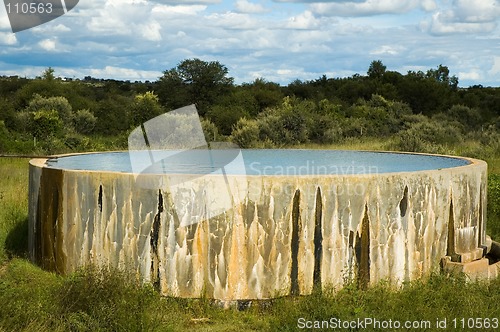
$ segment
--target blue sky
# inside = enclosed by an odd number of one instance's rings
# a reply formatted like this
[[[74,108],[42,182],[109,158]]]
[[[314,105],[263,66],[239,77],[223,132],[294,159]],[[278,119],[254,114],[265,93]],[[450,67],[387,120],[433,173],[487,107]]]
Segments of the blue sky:
[[[409,70],[426,70],[442,64],[448,66],[452,74],[458,76],[461,86],[480,84],[487,86],[500,86],[500,0],[238,0],[234,1],[218,0],[80,0],[79,4],[67,14],[41,26],[12,34],[4,6],[0,6],[0,75],[36,76],[49,66],[53,67],[57,76],[79,78],[87,76],[128,80],[157,80],[165,70],[175,67],[182,60],[195,57],[208,61],[216,60],[227,66],[236,83],[250,82],[259,77],[286,85],[295,79],[306,80],[318,78],[324,74],[328,77],[346,77],[356,73],[365,74],[371,60],[382,60],[388,69],[405,73]]]

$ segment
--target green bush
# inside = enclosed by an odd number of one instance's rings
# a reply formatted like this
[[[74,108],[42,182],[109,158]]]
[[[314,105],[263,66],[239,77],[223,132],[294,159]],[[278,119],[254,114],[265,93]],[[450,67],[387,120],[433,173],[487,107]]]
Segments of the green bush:
[[[481,124],[483,124],[483,121],[481,113],[479,109],[473,108],[463,105],[453,105],[446,113],[450,118],[460,122],[467,130],[475,130],[481,127]]]
[[[204,132],[205,140],[208,142],[213,142],[225,140],[223,139],[225,138],[220,135],[217,127],[213,122],[208,119],[205,118],[201,120],[201,124],[203,132]]]
[[[31,132],[33,136],[39,139],[46,139],[57,136],[61,135],[63,127],[63,123],[59,117],[57,110],[41,110],[32,113],[31,124]]]
[[[92,147],[90,139],[86,136],[74,133],[70,133],[65,136],[63,142],[65,146],[73,151],[83,151],[81,152],[88,151]]]
[[[222,135],[230,135],[234,126],[241,118],[245,117],[249,117],[249,112],[246,111],[245,108],[239,105],[224,106],[220,105],[213,105],[207,113],[205,117],[209,118],[219,129]]]
[[[150,120],[163,113],[163,109],[159,102],[158,96],[152,92],[146,92],[143,94],[137,94],[134,99],[129,111],[129,116],[131,123],[132,127],[140,126],[141,124]],[[129,119],[122,119],[120,120],[125,122]]]
[[[397,141],[396,145],[396,149],[404,151],[415,152],[440,153],[447,151],[446,147],[459,144],[463,141],[463,137],[459,128],[451,123],[426,120],[423,121],[411,123],[408,128],[399,132],[396,136]]]
[[[97,118],[87,109],[81,109],[83,110],[79,110],[74,114],[73,121],[74,127],[77,132],[83,134],[88,134],[92,133],[95,127],[97,122]]]
[[[480,132],[480,141],[484,148],[488,151],[490,156],[500,156],[500,131],[492,125],[485,130]]]
[[[26,110],[29,112],[50,111],[55,110],[59,118],[63,121],[66,126],[71,126],[73,118],[72,106],[71,106],[66,98],[61,96],[55,97],[50,97],[46,98],[36,93],[31,100]]]
[[[241,118],[236,124],[233,130],[230,138],[232,142],[236,144],[241,148],[250,148],[254,147],[258,144],[259,140],[259,136],[260,130],[258,122],[255,120],[250,120],[245,118]]]
[[[4,151],[8,150],[9,142],[9,132],[5,125],[4,121],[0,121],[0,152],[4,152]]]
[[[500,241],[500,174],[490,174],[488,177],[488,189],[487,222],[487,232],[491,237],[497,241]]]

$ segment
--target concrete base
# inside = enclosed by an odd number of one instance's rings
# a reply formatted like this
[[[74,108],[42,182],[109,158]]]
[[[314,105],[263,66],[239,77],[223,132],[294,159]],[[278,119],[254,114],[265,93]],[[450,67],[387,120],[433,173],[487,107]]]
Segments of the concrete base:
[[[476,261],[484,257],[485,253],[485,248],[476,248],[476,249],[469,252],[458,254],[454,254],[450,257],[452,262],[463,263],[467,263]]]
[[[489,261],[487,258],[483,258],[473,261],[464,263],[458,262],[453,262],[450,256],[447,256],[441,259],[441,266],[444,273],[455,275],[464,274],[468,279],[473,281],[484,280],[488,280],[492,279],[497,278],[500,273],[500,262],[494,263],[496,264],[489,265]]]

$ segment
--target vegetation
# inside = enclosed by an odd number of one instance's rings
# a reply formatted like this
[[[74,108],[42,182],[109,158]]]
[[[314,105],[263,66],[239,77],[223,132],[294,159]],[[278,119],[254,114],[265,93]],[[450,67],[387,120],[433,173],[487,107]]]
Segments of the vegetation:
[[[500,155],[500,89],[480,85],[460,89],[457,79],[446,66],[440,65],[434,69],[403,74],[388,70],[379,59],[371,63],[365,76],[357,74],[346,78],[321,78],[304,82],[297,80],[284,87],[261,78],[253,82],[236,85],[225,66],[217,61],[208,62],[197,59],[187,59],[165,72],[156,82],[125,82],[110,80],[99,80],[87,77],[83,80],[59,79],[50,67],[38,78],[0,77],[0,153],[52,153],[127,148],[127,136],[134,127],[164,112],[191,104],[196,104],[205,127],[215,129],[218,140],[232,141],[243,147],[288,147],[300,144],[338,144],[347,140],[386,139],[389,143],[386,149],[422,152],[455,151],[459,154],[487,159]]]
[[[328,321],[332,318],[344,321],[372,318],[382,321],[415,322],[419,324],[431,324],[432,329],[415,328],[399,330],[435,330],[437,321],[446,319],[448,330],[453,330],[452,320],[471,317],[488,318],[490,323],[500,314],[496,305],[500,299],[500,278],[488,283],[467,283],[464,279],[434,275],[425,281],[417,281],[395,290],[382,283],[367,290],[362,290],[351,284],[337,292],[315,293],[311,296],[287,297],[260,303],[253,303],[251,307],[243,311],[222,309],[208,299],[183,299],[163,298],[148,286],[140,286],[130,283],[130,279],[113,271],[81,271],[65,278],[45,272],[23,260],[14,259],[0,277],[0,330],[11,331],[177,331],[192,330],[217,331],[294,331],[307,321]],[[375,330],[369,326],[366,330]]]
[[[209,141],[231,141],[244,148],[291,147],[417,151],[460,155],[485,159],[489,165],[487,234],[500,240],[500,88],[476,86],[460,89],[457,78],[443,64],[426,72],[410,72],[403,74],[391,71],[379,60],[371,62],[366,76],[356,75],[346,78],[321,78],[305,82],[296,80],[285,87],[262,79],[236,86],[221,63],[190,59],[167,71],[155,82],[125,82],[87,77],[83,80],[59,79],[50,67],[38,78],[0,77],[0,154],[46,154],[79,151],[127,149],[127,136],[135,127],[161,113],[193,103],[197,105],[202,117],[202,126]],[[208,299],[195,300],[163,298],[149,286],[135,284],[136,279],[120,271],[85,269],[63,277],[42,270],[27,261],[28,201],[28,169],[26,159],[0,158],[0,327],[0,331],[91,331],[172,331],[196,329],[211,331],[285,331],[296,330],[301,317],[308,321],[336,318],[346,320],[370,317],[380,320],[425,321],[435,322],[446,318],[450,329],[451,320],[472,317],[499,318],[500,279],[484,283],[469,283],[459,277],[432,275],[429,280],[412,282],[395,289],[382,283],[364,292],[351,283],[338,292],[329,291],[301,297],[287,297],[252,305],[247,311],[224,310]]]
[[[354,284],[349,284],[339,292],[328,291],[322,294],[316,293],[310,296],[286,297],[253,305],[245,311],[224,310],[208,299],[199,300],[163,298],[148,285],[139,285],[134,282],[136,278],[119,271],[84,269],[68,276],[60,276],[42,270],[27,260],[27,189],[28,185],[27,160],[21,159],[0,159],[0,172],[4,175],[0,180],[0,301],[0,331],[177,331],[197,329],[209,331],[291,331],[297,329],[300,317],[309,321],[337,318],[343,321],[367,318],[375,318],[379,320],[434,322],[447,318],[449,328],[453,318],[471,317],[498,318],[500,313],[497,304],[500,300],[500,278],[487,283],[470,283],[459,277],[432,275],[429,280],[411,282],[396,290],[383,283],[367,290],[361,290]],[[490,175],[489,190],[490,195],[488,233],[500,234],[498,227],[500,223],[500,175]],[[341,148],[376,148],[381,144],[374,141],[367,143],[352,141]]]

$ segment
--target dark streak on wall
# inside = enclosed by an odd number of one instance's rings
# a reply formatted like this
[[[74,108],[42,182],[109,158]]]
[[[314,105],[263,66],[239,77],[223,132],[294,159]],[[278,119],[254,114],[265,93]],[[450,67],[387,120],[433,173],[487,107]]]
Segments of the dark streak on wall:
[[[292,260],[290,277],[291,279],[291,284],[290,293],[293,295],[297,295],[301,292],[299,291],[298,274],[298,263],[299,241],[299,236],[301,228],[300,221],[300,190],[296,190],[293,198],[292,209],[292,225],[291,248],[291,262]]]
[[[405,186],[403,197],[400,202],[399,206],[400,210],[400,215],[401,217],[405,217],[407,211],[408,205],[408,186]]]
[[[63,210],[61,205],[63,201],[62,192],[63,170],[44,168],[41,174],[40,187],[36,220],[35,248],[40,251],[36,256],[37,261],[43,268],[61,273],[65,272],[65,255],[62,246],[62,230],[63,222],[62,214]]]
[[[448,225],[448,232],[447,247],[447,251],[446,255],[451,257],[452,261],[456,261],[457,257],[455,247],[455,234],[454,219],[453,204],[453,200],[451,197],[450,200],[449,216]]]
[[[151,281],[154,287],[159,290],[160,288],[159,258],[158,251],[159,232],[161,224],[161,214],[163,211],[163,197],[160,189],[158,192],[158,211],[154,218],[154,219],[150,236],[151,254]]]
[[[99,186],[98,201],[98,207],[100,212],[102,213],[103,201],[103,192],[102,185]]]
[[[322,243],[323,239],[322,234],[322,201],[321,190],[318,186],[316,194],[315,219],[314,242],[314,256],[315,262],[314,262],[313,285],[321,291],[321,270],[322,248]]]
[[[370,231],[368,213],[368,207],[369,206],[365,205],[365,214],[362,221],[361,228],[361,234],[357,234],[356,245],[356,253],[358,265],[358,284],[361,289],[365,289],[369,286],[370,278]]]

